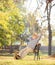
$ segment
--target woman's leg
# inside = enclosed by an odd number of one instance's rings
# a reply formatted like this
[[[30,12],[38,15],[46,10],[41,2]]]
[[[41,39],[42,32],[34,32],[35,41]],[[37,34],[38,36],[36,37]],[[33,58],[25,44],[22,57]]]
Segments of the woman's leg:
[[[36,59],[37,53],[35,51],[34,56],[34,61]]]
[[[40,56],[38,51],[37,54],[37,60],[40,60]]]

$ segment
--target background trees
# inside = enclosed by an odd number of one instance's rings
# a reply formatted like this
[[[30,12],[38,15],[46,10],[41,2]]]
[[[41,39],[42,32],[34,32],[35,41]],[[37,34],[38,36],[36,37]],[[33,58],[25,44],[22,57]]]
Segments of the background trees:
[[[55,6],[55,2],[54,4],[55,1],[53,0],[42,0],[44,1],[40,0],[36,0],[37,4],[36,7],[36,11],[32,12],[36,14],[34,15],[38,15],[37,10],[38,10],[41,16],[39,16],[39,20],[41,17],[42,23],[43,22],[42,18],[43,16],[44,22],[46,22],[44,21],[48,22],[47,26],[48,24],[48,28],[45,26],[47,28],[48,32],[48,38],[47,36],[48,40],[48,55],[51,55],[51,45],[53,44],[52,41],[52,32],[55,32],[51,30],[54,30],[52,29],[52,25],[51,22],[54,23],[52,21],[55,21],[51,19],[53,19],[53,17],[51,17],[51,14],[54,12],[51,11],[53,6]],[[32,4],[30,0],[29,8],[30,7],[31,7],[31,3]],[[41,21],[39,21],[40,22],[41,24]],[[32,0],[32,1],[33,1],[34,0]],[[33,5],[33,7],[34,7],[34,6]],[[43,6],[43,7],[42,8],[42,6]],[[29,11],[29,13],[30,13],[30,12]],[[37,19],[37,16],[36,17]],[[30,17],[29,16],[29,18],[30,18]],[[29,19],[29,21],[30,21],[30,20]],[[43,24],[43,25],[44,25],[45,24]],[[44,26],[43,27],[44,29]],[[31,9],[31,8],[30,8],[30,9]]]
[[[37,5],[34,4],[32,9],[31,7],[33,6],[30,6],[34,3],[33,0],[4,0],[0,0],[0,45],[5,47],[6,45],[10,45],[11,43],[11,46],[13,42],[21,39],[21,44],[23,40],[24,42],[26,39],[27,38],[33,34],[33,32],[37,32],[40,33],[40,29],[44,29],[46,33],[44,33],[44,39],[41,41],[47,44],[45,45],[49,45],[48,46],[49,53],[47,54],[51,55],[51,45],[55,42],[52,42],[52,35],[54,38],[55,34],[55,29],[52,23],[54,23],[52,21],[53,17],[50,16],[52,16],[52,12],[54,14],[52,11],[52,9],[55,4],[54,2],[55,2],[54,0],[45,0],[47,1],[43,0],[44,1],[40,0],[35,0],[36,4]],[[48,41],[46,43],[46,41],[48,37]],[[33,11],[34,7],[36,7],[35,10],[34,9]],[[29,1],[29,3],[27,2]],[[25,5],[26,3],[26,7]]]

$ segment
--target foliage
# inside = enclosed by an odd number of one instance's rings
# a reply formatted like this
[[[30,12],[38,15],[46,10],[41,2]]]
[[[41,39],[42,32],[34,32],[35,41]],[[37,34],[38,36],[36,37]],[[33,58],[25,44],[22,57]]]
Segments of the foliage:
[[[2,44],[6,44],[8,41],[10,44],[11,39],[11,35],[14,36],[12,35],[17,34],[18,35],[23,33],[25,26],[24,28],[24,23],[23,19],[24,19],[22,15],[21,16],[21,12],[17,6],[13,1],[14,0],[0,0],[0,43]],[[16,36],[15,35],[15,37],[16,37]]]

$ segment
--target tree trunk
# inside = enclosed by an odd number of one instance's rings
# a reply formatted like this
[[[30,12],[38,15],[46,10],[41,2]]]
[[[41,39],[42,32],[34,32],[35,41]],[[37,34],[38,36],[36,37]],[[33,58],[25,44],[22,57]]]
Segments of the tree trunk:
[[[49,3],[47,9],[47,14],[48,26],[48,33],[49,31],[48,40],[49,41],[48,48],[48,55],[51,55],[51,49],[52,37],[52,32],[50,23],[50,19],[51,9],[51,3]]]
[[[49,22],[48,24],[48,28],[49,36],[49,40],[48,51],[48,55],[51,55],[51,51],[52,47],[51,48],[52,44],[51,46],[52,40],[52,32],[51,27]]]
[[[13,50],[12,47],[12,34],[11,36],[11,42],[10,49],[10,53],[11,55]]]
[[[20,43],[19,50],[19,52],[22,48],[23,41],[20,39]]]

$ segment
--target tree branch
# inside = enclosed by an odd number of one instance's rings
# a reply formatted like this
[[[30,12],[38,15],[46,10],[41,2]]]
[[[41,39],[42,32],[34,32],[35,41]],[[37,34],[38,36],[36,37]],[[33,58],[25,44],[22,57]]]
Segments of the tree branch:
[[[55,6],[55,4],[54,4],[50,7],[53,8],[51,7]]]

